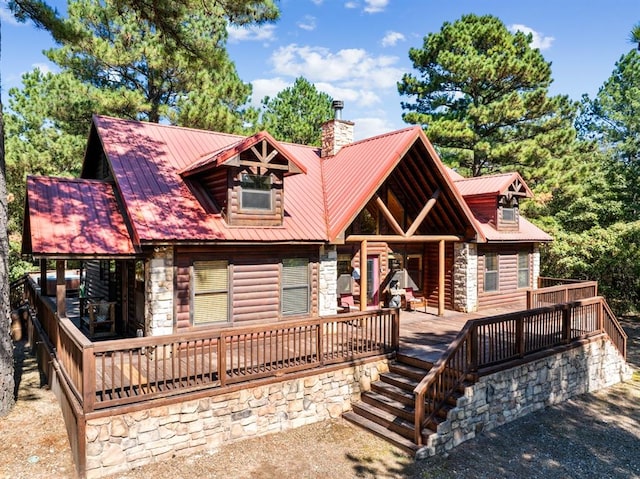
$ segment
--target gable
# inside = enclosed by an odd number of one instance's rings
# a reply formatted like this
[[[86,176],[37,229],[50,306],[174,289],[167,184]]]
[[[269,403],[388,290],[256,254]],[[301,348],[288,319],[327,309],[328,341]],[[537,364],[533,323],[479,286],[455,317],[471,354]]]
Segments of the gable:
[[[404,235],[410,227],[410,223],[417,220],[419,224],[413,233],[429,235],[447,234],[459,236],[468,240],[482,238],[482,234],[477,231],[471,212],[455,188],[435,151],[419,127],[414,127],[355,143],[345,147],[334,157],[325,160],[323,164],[330,238],[333,242],[340,237],[363,209],[373,201],[382,212],[387,222],[392,223],[384,208],[390,209],[388,192],[392,192],[406,210],[408,221],[402,226]]]

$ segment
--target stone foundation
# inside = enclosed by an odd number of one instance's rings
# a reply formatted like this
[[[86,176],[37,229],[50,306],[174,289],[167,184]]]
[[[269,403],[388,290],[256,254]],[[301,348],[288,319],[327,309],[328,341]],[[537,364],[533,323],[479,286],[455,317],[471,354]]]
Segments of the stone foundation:
[[[632,371],[612,343],[605,339],[599,339],[585,345],[516,367],[480,378],[478,382],[466,389],[464,396],[458,399],[456,407],[449,411],[447,419],[438,426],[437,434],[432,435],[426,445],[416,454],[417,459],[444,453],[484,431],[489,430],[551,405],[563,402],[571,397],[610,386],[631,378]]]
[[[160,461],[179,455],[188,455],[205,450],[213,450],[222,444],[285,430],[340,416],[352,407],[352,402],[359,400],[361,392],[370,389],[371,382],[378,380],[379,373],[388,371],[388,360],[380,361],[345,368],[304,378],[294,379],[196,400],[185,401],[135,412],[88,420],[86,428],[87,455],[86,478],[96,478],[127,471],[133,468]]]

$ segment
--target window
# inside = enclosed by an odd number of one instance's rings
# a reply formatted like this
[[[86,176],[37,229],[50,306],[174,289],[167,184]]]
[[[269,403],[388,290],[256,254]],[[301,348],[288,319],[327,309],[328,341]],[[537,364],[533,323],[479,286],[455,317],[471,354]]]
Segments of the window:
[[[529,265],[529,253],[525,251],[519,251],[518,254],[518,288],[524,288],[529,287],[530,274]]]
[[[283,315],[303,314],[309,312],[309,261],[305,258],[290,258],[283,259],[282,270],[282,311]]]
[[[408,276],[407,280],[407,284],[405,284],[405,287],[410,287],[417,291],[422,289],[422,255],[408,255],[406,263],[406,267]]]
[[[228,304],[228,285],[229,281],[228,268],[228,262],[224,260],[217,261],[195,261],[193,264],[193,307],[192,316],[194,325],[204,324],[227,321],[229,317]]]
[[[337,266],[337,293],[352,293],[352,279],[351,274],[352,270],[351,263],[351,255],[344,255],[340,254],[342,255],[338,255]]]
[[[242,173],[240,182],[241,190],[240,200],[241,204],[241,209],[259,210],[272,211],[271,178],[268,174],[264,176],[246,173]]]
[[[503,222],[508,223],[512,223],[516,222],[516,209],[513,207],[503,207],[502,210],[502,218]]]
[[[498,258],[497,253],[487,253],[485,256],[484,286],[484,291],[487,292],[494,291],[498,291]]]

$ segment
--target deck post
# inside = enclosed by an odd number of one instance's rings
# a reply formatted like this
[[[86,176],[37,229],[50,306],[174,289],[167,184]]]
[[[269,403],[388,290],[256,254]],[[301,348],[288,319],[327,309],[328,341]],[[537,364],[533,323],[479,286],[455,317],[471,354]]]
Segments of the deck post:
[[[395,352],[399,351],[400,324],[400,308],[394,308],[392,312],[392,347]]]
[[[47,261],[44,257],[40,261],[40,292],[41,296],[48,296],[49,294],[47,280]]]
[[[96,394],[96,369],[93,345],[90,347],[82,349],[82,376],[81,383],[82,391],[81,391],[83,406],[83,412],[87,413],[93,411],[94,409]]]
[[[368,256],[367,247],[367,239],[361,241],[360,252],[360,311],[366,311],[367,307],[367,254]]]
[[[438,264],[438,316],[444,316],[445,308],[445,241],[440,239],[439,243],[439,247],[438,251],[439,255]]]
[[[226,339],[223,332],[218,338],[218,375],[221,387],[226,385]]]
[[[59,318],[66,317],[66,293],[65,270],[65,260],[56,260],[56,293],[57,313]],[[45,286],[46,284],[46,276],[45,278]]]

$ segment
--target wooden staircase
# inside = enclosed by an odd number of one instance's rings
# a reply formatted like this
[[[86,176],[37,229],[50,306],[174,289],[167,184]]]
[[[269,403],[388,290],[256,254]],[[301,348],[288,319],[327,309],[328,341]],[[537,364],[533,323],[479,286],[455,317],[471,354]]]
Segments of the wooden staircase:
[[[414,431],[415,406],[414,389],[430,370],[433,364],[429,362],[412,357],[399,354],[389,366],[389,372],[382,373],[379,380],[372,383],[370,391],[364,392],[361,396],[361,401],[353,404],[353,410],[342,414],[345,419],[385,439],[406,452],[412,455],[420,448],[414,441],[415,436]],[[455,397],[450,399],[447,403],[436,415],[436,420],[422,430],[423,444],[426,444],[427,438],[437,430],[438,424],[446,419],[449,410],[455,407],[457,399],[463,392],[462,388]]]

